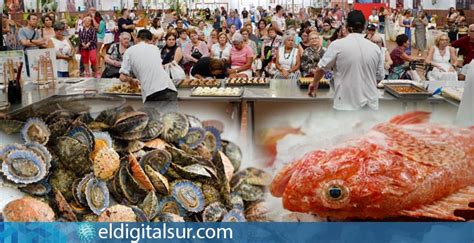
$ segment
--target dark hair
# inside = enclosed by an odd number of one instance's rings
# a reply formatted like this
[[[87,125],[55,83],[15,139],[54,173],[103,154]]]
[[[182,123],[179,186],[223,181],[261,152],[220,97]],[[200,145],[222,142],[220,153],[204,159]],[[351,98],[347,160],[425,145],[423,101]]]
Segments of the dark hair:
[[[188,33],[185,29],[177,29],[178,36],[181,36],[182,32],[183,33],[189,34]]]
[[[265,20],[263,19],[261,19],[258,23],[258,24],[257,28],[260,29],[260,24],[263,22],[265,25],[266,28],[267,24]]]
[[[103,20],[103,18],[101,14],[99,13],[101,12],[96,11],[94,15],[96,15],[94,17],[97,22],[99,22]]]
[[[348,31],[350,32],[357,33],[361,33],[364,31],[365,23],[365,17],[361,11],[359,10],[354,10],[349,13],[347,19],[347,23]]]
[[[125,15],[124,14],[128,9],[125,8],[121,10],[121,15]]]
[[[143,41],[151,41],[153,39],[153,35],[152,34],[149,30],[145,29],[143,29],[138,32],[137,38]]]
[[[54,31],[58,31],[66,29],[65,28],[65,24],[62,22],[56,22],[56,24],[55,22],[53,26],[54,30]]]
[[[401,46],[409,40],[408,36],[405,34],[401,34],[396,37],[396,42],[398,46]]]
[[[225,60],[216,58],[211,58],[210,61],[209,68],[212,70],[221,70],[225,71],[226,67],[226,63]]]
[[[47,18],[48,19],[51,21],[53,21],[53,19],[47,14],[43,16],[42,16],[41,20],[42,18],[42,23],[44,24]]]
[[[165,35],[164,39],[165,38],[166,41],[169,37],[173,36],[174,37],[175,37],[176,40],[178,38],[176,34],[173,32],[169,32]]]
[[[276,6],[276,10],[277,14],[281,9],[282,11],[283,7],[279,5]]]
[[[460,16],[465,16],[465,13],[463,9],[461,9],[458,11]]]
[[[37,17],[37,15],[35,14],[30,14],[27,16],[27,20],[31,20],[32,17]]]
[[[152,21],[152,26],[155,28],[159,27],[158,26],[158,22],[159,24],[160,20],[159,18],[154,18]]]

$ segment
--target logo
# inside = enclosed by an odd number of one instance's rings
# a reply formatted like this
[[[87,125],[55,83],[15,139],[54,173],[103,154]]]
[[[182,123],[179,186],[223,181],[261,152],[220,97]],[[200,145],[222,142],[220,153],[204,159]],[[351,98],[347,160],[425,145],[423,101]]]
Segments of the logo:
[[[96,234],[96,230],[92,223],[80,223],[78,227],[78,235],[81,242],[90,242],[95,239]]]

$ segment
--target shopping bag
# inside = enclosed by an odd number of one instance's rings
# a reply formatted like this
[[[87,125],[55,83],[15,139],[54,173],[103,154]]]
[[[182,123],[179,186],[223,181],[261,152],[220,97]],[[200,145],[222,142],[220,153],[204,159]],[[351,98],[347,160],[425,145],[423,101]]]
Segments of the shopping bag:
[[[173,62],[168,66],[169,72],[169,73],[172,79],[177,80],[185,79],[186,77],[185,72],[179,65],[174,62]]]

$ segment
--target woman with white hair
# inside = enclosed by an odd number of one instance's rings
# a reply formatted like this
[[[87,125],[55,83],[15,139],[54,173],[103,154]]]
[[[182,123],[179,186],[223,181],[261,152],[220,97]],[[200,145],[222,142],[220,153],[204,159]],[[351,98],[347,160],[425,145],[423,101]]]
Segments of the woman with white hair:
[[[449,36],[445,33],[441,33],[435,40],[435,46],[431,47],[428,53],[428,55],[425,61],[427,64],[431,64],[433,66],[433,70],[428,73],[428,79],[431,81],[457,81],[457,73],[455,69],[457,62],[457,58],[456,53],[454,48],[449,46]]]
[[[294,34],[285,34],[283,38],[283,45],[279,48],[275,59],[276,61],[275,63],[277,71],[275,75],[275,79],[288,79],[295,80],[299,79],[301,75],[300,71],[301,61],[301,54],[299,48],[295,48],[295,41]]]
[[[252,50],[249,46],[244,44],[243,36],[239,33],[235,33],[232,38],[232,42],[233,46],[231,50],[230,59],[230,63],[231,69],[228,70],[229,78],[252,78],[252,65],[253,59],[255,55]]]
[[[105,68],[102,74],[102,78],[119,78],[120,74],[119,71],[122,65],[122,58],[125,52],[130,46],[131,40],[132,38],[129,32],[122,32],[119,37],[119,42],[111,45],[108,49],[104,58],[105,62]]]

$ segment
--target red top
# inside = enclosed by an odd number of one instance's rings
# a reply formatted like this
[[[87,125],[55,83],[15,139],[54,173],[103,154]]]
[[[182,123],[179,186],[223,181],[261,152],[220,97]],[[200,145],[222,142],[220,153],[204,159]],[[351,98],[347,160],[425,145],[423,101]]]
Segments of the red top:
[[[405,50],[400,47],[396,47],[390,54],[391,58],[393,62],[391,68],[394,68],[401,65],[405,64],[405,62],[402,58],[401,56],[403,55],[404,51]]]
[[[470,63],[473,58],[474,60],[474,41],[471,41],[469,36],[465,36],[456,41],[454,41],[451,45],[452,47],[461,49],[459,51],[460,56],[461,55],[464,55],[464,61],[463,65],[466,65]]]

